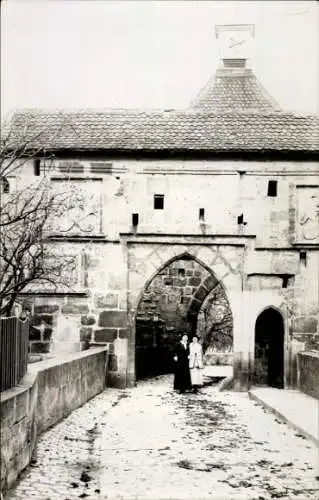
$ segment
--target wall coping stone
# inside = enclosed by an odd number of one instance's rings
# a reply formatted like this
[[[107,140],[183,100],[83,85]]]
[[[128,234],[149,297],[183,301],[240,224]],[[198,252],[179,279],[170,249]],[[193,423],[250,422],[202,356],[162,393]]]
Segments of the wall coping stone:
[[[312,350],[314,351],[303,351],[298,353],[299,356],[306,356],[319,358],[319,351],[318,351]]]
[[[74,353],[70,353],[57,357],[44,360],[28,364],[28,370],[26,374],[17,386],[0,393],[0,402],[3,403],[29,390],[34,384],[37,378],[38,373],[55,366],[59,366],[80,359],[91,356],[100,352],[107,351],[109,346],[101,345],[101,347],[93,347],[85,351]]]

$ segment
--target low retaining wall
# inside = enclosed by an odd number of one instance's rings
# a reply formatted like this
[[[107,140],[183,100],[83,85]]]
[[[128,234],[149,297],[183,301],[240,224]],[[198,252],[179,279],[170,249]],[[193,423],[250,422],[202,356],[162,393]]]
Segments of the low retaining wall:
[[[319,400],[319,352],[315,351],[310,351],[308,352],[302,352],[298,353],[298,387],[300,391],[313,397]]]
[[[58,359],[51,359],[29,365],[27,374],[18,386],[1,393],[1,493],[5,491],[12,486],[20,473],[29,464],[36,445],[36,440],[40,433],[52,426],[71,412],[105,389],[106,383],[108,359],[108,352],[106,348],[93,348],[86,351],[68,355]]]

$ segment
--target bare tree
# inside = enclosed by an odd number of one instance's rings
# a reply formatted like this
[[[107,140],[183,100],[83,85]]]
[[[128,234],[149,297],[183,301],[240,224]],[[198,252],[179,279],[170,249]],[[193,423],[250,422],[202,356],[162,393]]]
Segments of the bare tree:
[[[48,153],[61,131],[61,128],[49,135],[46,129],[34,132],[31,124],[27,122],[17,130],[9,124],[3,124],[0,147],[0,178],[2,191],[0,205],[0,315],[9,315],[18,296],[23,291],[47,289],[54,290],[70,287],[72,280],[71,276],[76,266],[75,258],[71,256],[61,256],[57,258],[48,242],[53,220],[61,217],[79,201],[76,197],[72,197],[67,187],[64,192],[57,192],[53,190],[50,181],[50,175],[54,160],[54,155]],[[44,170],[34,183],[29,178],[27,183],[19,182],[23,178],[22,171],[30,161],[43,158]],[[17,180],[15,188],[10,184],[13,180]]]

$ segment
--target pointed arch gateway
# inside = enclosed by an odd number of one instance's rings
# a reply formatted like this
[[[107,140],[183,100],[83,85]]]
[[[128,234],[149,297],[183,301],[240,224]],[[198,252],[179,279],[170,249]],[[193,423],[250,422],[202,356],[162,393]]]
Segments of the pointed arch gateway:
[[[203,321],[199,328],[198,317],[203,304],[209,304],[211,309],[218,305],[220,313],[221,308],[225,310],[225,315],[231,318],[231,312],[224,288],[211,269],[197,258],[186,252],[169,260],[146,282],[138,304],[135,317],[135,370],[137,379],[173,372],[173,352],[175,344],[183,333],[190,335],[197,333],[201,339],[205,350],[216,340],[210,333],[203,328]],[[229,331],[232,347],[232,323]],[[221,317],[217,315],[217,323],[222,324]],[[218,298],[217,305],[214,301],[214,296]]]

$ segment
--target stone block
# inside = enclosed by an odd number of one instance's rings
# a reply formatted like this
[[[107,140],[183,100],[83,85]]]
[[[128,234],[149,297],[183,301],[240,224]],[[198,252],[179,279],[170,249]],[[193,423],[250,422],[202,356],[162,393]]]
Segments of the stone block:
[[[47,324],[45,325],[52,326],[53,322],[53,315],[51,314],[42,314],[37,316],[41,321],[42,322]]]
[[[3,428],[12,426],[15,420],[15,398],[11,398],[1,402],[1,427]],[[2,448],[2,442],[1,444],[1,450]]]
[[[316,398],[319,402],[319,352],[303,352],[298,354],[299,362],[299,389],[310,396]]]
[[[186,286],[184,291],[185,295],[192,295],[192,287]]]
[[[81,304],[67,304],[62,307],[62,313],[67,315],[72,314],[87,314],[89,311],[88,305],[83,303]]]
[[[94,325],[96,321],[95,317],[93,316],[89,316],[85,315],[81,317],[81,323],[82,325],[87,326]]]
[[[194,276],[197,277],[201,277],[202,273],[200,270],[195,270],[194,272]]]
[[[50,351],[50,342],[34,342],[34,341],[30,343],[31,353],[49,353]]]
[[[128,379],[126,373],[122,373],[110,371],[108,372],[107,381],[107,385],[108,387],[121,388],[123,389],[127,387],[133,387],[136,385],[132,376]]]
[[[200,286],[196,292],[195,297],[198,300],[203,301],[205,297],[206,297],[208,293],[207,289],[202,286]]]
[[[184,296],[183,299],[183,305],[185,305],[185,306],[189,304],[192,298],[191,296]]]
[[[126,291],[122,292],[124,291],[120,292],[119,297],[118,308],[121,309],[126,309],[127,307],[127,293]]]
[[[192,277],[188,278],[188,284],[191,286],[195,286],[193,287],[199,286],[201,282],[201,278],[197,277]]]
[[[45,328],[45,330],[43,332],[43,340],[45,341],[49,341],[51,339],[52,335],[52,328]]]
[[[103,294],[96,295],[94,302],[95,307],[100,308],[108,308],[113,309],[118,307],[118,294],[109,293],[101,295]]]
[[[315,333],[317,332],[318,320],[317,318],[306,316],[300,316],[295,319],[294,324],[294,331],[298,332],[309,333]]]
[[[122,358],[126,356],[127,352],[128,339],[122,339],[116,338],[114,342],[114,350],[115,354]]]
[[[128,338],[128,330],[126,329],[119,329],[119,338],[121,339]]]
[[[37,314],[51,314],[56,312],[59,310],[59,306],[57,305],[40,305],[34,307],[34,313]]]
[[[186,272],[186,276],[188,277],[193,276],[193,270],[189,269],[187,269]]]
[[[108,367],[109,371],[117,371],[118,369],[117,356],[113,354],[110,354],[109,357],[109,362]]]
[[[164,285],[171,286],[169,285],[173,285],[173,278],[171,277],[167,277],[169,278],[165,278],[164,281]]]
[[[185,286],[187,281],[186,282],[186,278],[182,278],[178,277],[173,279],[173,285],[176,286],[181,287]]]
[[[168,274],[169,270],[166,266],[165,268],[161,270],[158,274],[160,275],[158,276],[163,276]]]
[[[126,311],[102,311],[99,317],[99,326],[105,326],[111,328],[126,328],[127,324],[127,316]]]
[[[170,268],[169,271],[169,275],[172,276],[177,276],[178,272],[178,270],[174,268]]]
[[[305,348],[306,350],[317,351],[319,352],[319,336],[318,334],[316,335],[308,335],[305,344]]]
[[[162,294],[159,298],[159,304],[162,305],[167,305],[168,303],[168,295],[166,294]]]
[[[81,342],[85,342],[89,340],[91,340],[92,332],[92,328],[86,327],[81,327],[80,330],[80,340]]]
[[[94,338],[95,342],[105,342],[105,343],[109,342],[113,342],[117,336],[117,330],[115,329],[110,329],[107,328],[103,329],[95,330],[94,334]]]
[[[15,423],[19,421],[27,415],[28,411],[28,395],[29,397],[28,391],[26,391],[21,394],[17,395],[16,400]]]
[[[30,326],[29,333],[29,341],[40,341],[41,339],[41,333],[39,329],[35,328],[32,326]]]
[[[42,322],[42,316],[37,314],[36,314],[32,316],[30,324],[33,326],[40,326],[40,325]]]
[[[28,298],[24,298],[22,302],[22,307],[23,311],[27,311],[31,313],[32,313],[33,307],[33,299]]]
[[[204,281],[203,285],[204,285],[206,289],[210,291],[212,289],[218,284],[218,280],[213,275],[209,275]]]

